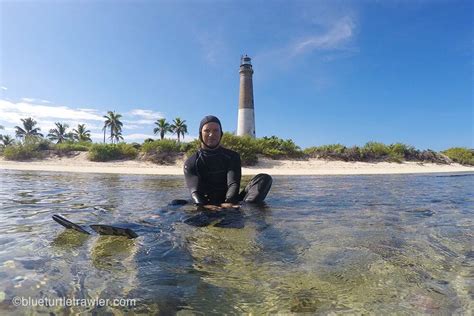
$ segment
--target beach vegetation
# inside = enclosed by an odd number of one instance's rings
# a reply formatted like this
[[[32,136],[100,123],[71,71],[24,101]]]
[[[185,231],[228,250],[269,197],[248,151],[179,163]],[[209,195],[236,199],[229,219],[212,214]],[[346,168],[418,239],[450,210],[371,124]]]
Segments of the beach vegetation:
[[[168,122],[167,123],[165,118],[160,118],[162,119],[158,119],[154,124],[157,126],[153,129],[153,131],[155,135],[159,133],[161,141],[162,140],[163,140],[165,135],[170,132],[172,132],[172,130],[171,126]]]
[[[141,148],[142,156],[141,156],[143,160],[150,161],[161,164],[167,164],[174,163],[177,157],[182,156],[184,151],[182,147],[183,143],[179,143],[175,140],[167,139],[162,139],[160,140],[156,140],[152,142],[147,142],[143,144]]]
[[[134,148],[131,144],[127,144],[122,142],[117,144],[94,144],[89,148],[88,159],[92,161],[98,161],[102,162],[114,160],[131,159],[135,159],[138,153],[138,150]]]
[[[89,151],[90,147],[92,147],[93,143],[86,141],[79,142],[67,141],[68,142],[58,143],[60,144],[55,144],[53,148],[58,154],[66,153],[76,151]]]
[[[134,143],[129,144],[135,148],[135,149],[140,150],[142,145],[136,142],[132,142]]]
[[[40,158],[42,154],[38,151],[33,149],[31,145],[27,145],[19,143],[14,145],[8,146],[3,149],[3,155],[4,159],[9,160],[13,160],[17,161],[28,160],[34,158]]]
[[[441,152],[455,162],[466,165],[474,165],[474,149],[470,149],[463,147],[453,147]]]
[[[330,160],[336,160],[351,161],[360,160],[360,148],[356,147],[347,148],[346,146],[339,144],[328,144],[330,145],[314,146],[304,149],[304,154],[310,158],[318,158]]]
[[[65,123],[55,122],[56,128],[52,129],[50,129],[49,134],[46,136],[52,141],[56,141],[58,145],[59,144],[69,140],[73,140],[73,133],[69,133],[67,132],[67,128],[69,128],[68,124]]]
[[[412,146],[401,143],[396,143],[388,145],[378,142],[368,142],[362,147],[355,146],[349,147],[340,144],[336,144],[310,147],[305,149],[304,152],[309,158],[315,158],[331,160],[353,161],[374,162],[380,162],[384,161],[389,162],[396,162],[400,163],[404,161],[412,161],[438,163],[445,164],[450,162],[446,156],[429,149],[421,151],[416,149]]]
[[[73,129],[73,139],[80,142],[90,142],[92,141],[91,138],[90,130],[87,129],[85,125],[86,124],[78,124],[77,128],[75,129]]]
[[[367,161],[386,160],[386,159],[390,154],[390,150],[388,146],[384,144],[379,142],[375,142],[371,141],[372,142],[367,142],[360,150],[361,153],[361,157],[363,161]]]
[[[254,165],[258,162],[258,158],[257,154],[259,153],[255,139],[249,136],[236,136],[230,133],[226,132],[223,136],[221,142],[224,147],[235,151],[239,153],[241,158],[241,162],[243,166],[250,165]]]
[[[40,132],[41,129],[38,127],[34,127],[38,124],[35,120],[30,117],[29,118],[21,119],[22,123],[22,126],[15,126],[15,135],[16,137],[21,139],[30,138],[41,138],[44,136]]]
[[[199,139],[195,139],[195,140],[186,143],[182,143],[183,147],[182,148],[185,153],[187,157],[189,157],[195,153],[195,152],[201,148],[201,144]]]
[[[304,153],[299,146],[298,146],[290,139],[285,140],[277,137],[278,136],[273,136],[269,137],[258,138],[254,139],[255,145],[253,146],[257,148],[258,154],[260,154],[273,159],[278,159],[287,158],[285,159],[302,158],[304,155]]]
[[[143,144],[141,148],[141,151],[147,153],[161,153],[163,152],[176,153],[181,151],[181,147],[179,143],[175,140],[168,139],[165,139],[161,140],[156,140],[152,142],[148,142]]]
[[[3,157],[7,160],[19,160],[19,161],[32,159],[35,158],[43,158],[48,150],[51,149],[51,143],[49,140],[35,136],[30,135],[24,138],[23,142],[17,143],[9,141],[9,145],[4,146],[3,151]],[[5,140],[5,135],[2,139]]]
[[[108,128],[110,131],[110,135],[109,139],[110,139],[112,144],[117,143],[121,140],[123,140],[122,131],[123,124],[120,120],[121,116],[123,115],[117,113],[114,111],[108,111],[107,115],[103,116],[103,118],[105,118],[103,129],[102,129],[104,133],[104,144],[105,142],[106,132]]]
[[[187,129],[186,120],[180,120],[182,119],[178,117],[174,119],[172,124],[170,125],[170,129],[172,133],[177,135],[178,143],[180,143],[180,136],[181,134],[184,139],[184,135],[188,133]]]
[[[16,142],[15,141],[10,135],[0,135],[0,146],[4,147],[12,145]]]

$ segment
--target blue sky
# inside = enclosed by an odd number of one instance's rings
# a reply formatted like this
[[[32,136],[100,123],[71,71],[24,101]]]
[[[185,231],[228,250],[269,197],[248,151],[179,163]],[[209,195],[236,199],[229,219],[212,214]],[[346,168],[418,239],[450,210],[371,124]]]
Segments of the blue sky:
[[[1,133],[13,135],[20,118],[32,116],[46,133],[57,121],[74,125],[85,122],[96,140],[101,140],[102,117],[109,109],[123,114],[125,141],[133,142],[153,135],[153,122],[162,117],[171,120],[177,117],[187,120],[189,139],[196,137],[199,121],[204,115],[213,114],[221,118],[225,131],[236,131],[237,121],[240,55],[249,54],[253,62],[256,132],[258,137],[275,135],[282,138],[291,138],[302,147],[335,143],[362,145],[367,141],[402,142],[419,148],[440,150],[455,146],[474,147],[473,120],[473,1],[198,1],[0,1],[0,124],[6,127]]]

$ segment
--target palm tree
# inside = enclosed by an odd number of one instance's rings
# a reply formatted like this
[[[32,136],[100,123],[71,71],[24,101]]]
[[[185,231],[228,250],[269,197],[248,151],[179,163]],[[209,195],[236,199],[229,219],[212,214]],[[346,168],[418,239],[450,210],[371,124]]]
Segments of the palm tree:
[[[124,139],[122,135],[122,132],[120,131],[116,132],[112,135],[114,136],[111,136],[112,140],[115,139],[118,144],[119,140],[123,140]]]
[[[108,111],[108,115],[104,116],[105,120],[103,129],[104,133],[104,142],[105,144],[105,139],[106,129],[110,127],[110,138],[113,144],[114,138],[118,140],[120,138],[124,139],[121,135],[122,128],[123,124],[119,119],[123,116],[120,114],[114,112],[116,111]]]
[[[160,118],[162,119],[158,119],[154,124],[158,126],[153,130],[153,131],[155,135],[159,132],[160,134],[160,138],[162,141],[166,133],[171,132],[171,127],[169,123],[167,123],[165,118]]]
[[[14,139],[8,135],[4,135],[0,138],[3,143],[3,147],[5,147],[13,144],[14,143]]]
[[[50,130],[48,135],[46,136],[51,140],[57,140],[58,144],[63,142],[64,141],[71,139],[72,135],[71,133],[66,133],[67,128],[69,127],[67,123],[62,124],[58,122],[55,123],[55,124],[57,128],[51,129]]]
[[[87,130],[85,126],[85,124],[78,124],[78,125],[77,129],[73,129],[73,138],[81,142],[83,141],[86,142],[90,142],[91,140],[90,134],[90,130]]]
[[[39,133],[40,129],[41,128],[37,128],[33,127],[38,123],[35,120],[30,117],[25,119],[20,119],[23,123],[23,128],[18,126],[15,126],[16,130],[16,137],[25,139],[29,137],[43,137],[43,134]]]
[[[184,123],[187,121],[183,120],[182,121],[179,117],[174,119],[173,123],[170,127],[172,132],[178,135],[178,144],[180,141],[180,135],[182,135],[184,139],[184,135],[188,133],[187,130],[187,125]]]

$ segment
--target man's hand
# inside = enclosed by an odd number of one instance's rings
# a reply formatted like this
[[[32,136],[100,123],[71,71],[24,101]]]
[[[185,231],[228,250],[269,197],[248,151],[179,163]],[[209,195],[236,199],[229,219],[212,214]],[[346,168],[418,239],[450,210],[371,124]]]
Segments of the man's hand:
[[[241,205],[237,204],[227,203],[223,203],[219,206],[220,205],[202,205],[197,208],[202,211],[202,210],[213,211],[218,212],[216,211],[221,211],[224,209],[231,209],[229,208],[239,209]]]
[[[220,206],[223,208],[232,208],[239,209],[240,207],[240,205],[238,204],[226,203],[222,203]]]
[[[220,211],[222,208],[220,206],[214,205],[202,205],[204,206],[200,206],[203,208],[210,211]]]

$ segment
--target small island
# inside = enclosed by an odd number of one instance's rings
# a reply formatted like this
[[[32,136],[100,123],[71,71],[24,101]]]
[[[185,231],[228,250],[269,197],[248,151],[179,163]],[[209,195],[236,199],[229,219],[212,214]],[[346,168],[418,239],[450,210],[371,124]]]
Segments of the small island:
[[[56,122],[56,128],[50,130],[45,138],[35,120],[31,117],[23,119],[21,126],[15,126],[16,141],[11,135],[0,135],[0,169],[69,172],[178,175],[182,174],[183,160],[199,148],[199,140],[184,142],[180,139],[187,133],[186,121],[178,118],[169,123],[162,117],[155,122],[154,134],[160,137],[156,139],[147,139],[142,143],[123,143],[121,115],[110,110],[104,117],[104,141],[100,143],[92,143],[90,132],[84,124],[80,124],[70,132],[66,123]],[[474,153],[473,149],[454,147],[438,152],[429,149],[420,150],[406,144],[398,143],[388,145],[378,142],[371,141],[360,147],[337,144],[314,146],[302,149],[290,139],[282,139],[275,136],[258,138],[239,136],[225,132],[222,141],[223,146],[236,151],[241,155],[244,175],[267,173],[275,175],[311,175],[392,174],[447,172],[474,172]],[[164,137],[169,133],[177,136],[176,140]]]

